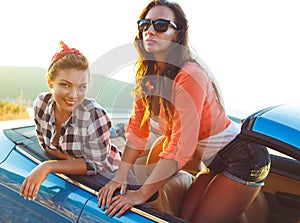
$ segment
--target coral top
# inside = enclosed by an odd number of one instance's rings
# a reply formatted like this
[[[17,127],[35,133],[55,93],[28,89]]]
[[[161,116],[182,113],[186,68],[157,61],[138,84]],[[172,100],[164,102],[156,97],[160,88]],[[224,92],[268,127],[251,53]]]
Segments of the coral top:
[[[141,100],[136,98],[132,114],[130,118],[127,133],[127,146],[138,149],[142,152],[147,142],[150,131],[150,126],[168,137],[168,144],[160,154],[160,158],[171,159],[177,161],[180,170],[192,157],[196,150],[198,141],[206,139],[223,131],[229,126],[231,122],[226,115],[223,109],[219,106],[216,93],[208,76],[205,70],[196,63],[192,62],[187,62],[181,69],[174,80],[172,92],[172,97],[174,109],[174,114],[173,123],[167,124],[162,105],[157,125],[151,125],[150,119],[146,121],[142,126],[141,122],[144,114],[145,108]]]

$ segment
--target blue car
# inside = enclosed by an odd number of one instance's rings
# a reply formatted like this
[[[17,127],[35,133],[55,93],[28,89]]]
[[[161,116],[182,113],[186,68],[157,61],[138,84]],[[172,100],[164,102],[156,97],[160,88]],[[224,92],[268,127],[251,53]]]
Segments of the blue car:
[[[195,175],[200,161],[195,158],[165,184],[146,204],[133,207],[122,216],[110,218],[97,205],[97,191],[108,181],[98,176],[70,176],[59,174],[49,174],[41,186],[37,199],[33,201],[25,200],[19,193],[20,187],[24,179],[39,163],[53,158],[41,148],[36,137],[34,124],[20,127],[6,128],[0,127],[0,222],[176,222],[187,222],[178,217],[181,202]],[[240,218],[240,222],[267,223],[279,222],[290,223],[300,221],[300,105],[285,104],[264,109],[250,116],[243,120],[241,136],[245,141],[258,143],[268,147],[271,154],[271,171],[260,193],[249,208]],[[142,153],[136,163],[135,172],[141,183],[145,180],[145,161],[148,153]],[[122,144],[124,139],[116,133],[112,132],[112,140]],[[120,125],[115,129],[120,130]]]

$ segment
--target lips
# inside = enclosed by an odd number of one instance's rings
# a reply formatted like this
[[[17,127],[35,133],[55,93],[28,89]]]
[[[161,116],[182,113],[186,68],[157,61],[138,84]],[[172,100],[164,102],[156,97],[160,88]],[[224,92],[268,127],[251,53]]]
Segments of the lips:
[[[74,106],[76,102],[74,101],[68,100],[64,100],[67,106]]]
[[[146,42],[149,44],[153,44],[156,43],[156,40],[154,40],[149,38],[147,40],[146,38]]]

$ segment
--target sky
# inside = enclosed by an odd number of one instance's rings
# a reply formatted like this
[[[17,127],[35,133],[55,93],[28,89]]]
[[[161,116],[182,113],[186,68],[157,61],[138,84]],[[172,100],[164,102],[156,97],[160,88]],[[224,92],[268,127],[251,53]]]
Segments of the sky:
[[[300,16],[298,4],[298,0],[198,0],[177,0],[185,12],[189,23],[189,34],[190,44],[213,74],[221,87],[227,111],[233,113],[247,114],[266,107],[289,102],[298,103],[300,94],[299,88],[300,62],[300,31],[299,26]],[[51,57],[59,48],[59,41],[63,40],[68,46],[78,48],[88,58],[92,66],[101,58],[108,58],[111,52],[115,53],[127,46],[132,46],[137,27],[136,22],[141,11],[149,0],[118,0],[112,1],[90,0],[85,1],[73,0],[53,0],[49,1],[31,0],[12,0],[8,1],[0,0],[0,7],[1,34],[0,41],[0,66],[41,67],[47,69]],[[116,68],[109,71],[111,77],[130,82],[134,80],[133,66],[135,57],[134,53],[128,57],[122,54],[105,62],[112,65]]]

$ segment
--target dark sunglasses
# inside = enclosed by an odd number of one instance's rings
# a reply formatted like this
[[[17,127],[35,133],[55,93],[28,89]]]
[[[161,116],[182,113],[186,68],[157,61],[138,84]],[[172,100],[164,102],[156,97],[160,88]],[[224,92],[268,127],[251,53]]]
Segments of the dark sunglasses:
[[[138,20],[137,25],[138,23],[138,30],[141,32],[147,31],[150,28],[151,24],[152,24],[155,30],[155,31],[160,32],[166,32],[168,29],[169,25],[173,26],[177,31],[177,25],[173,22],[169,20],[161,19],[154,20],[144,19],[140,19],[142,20]]]

